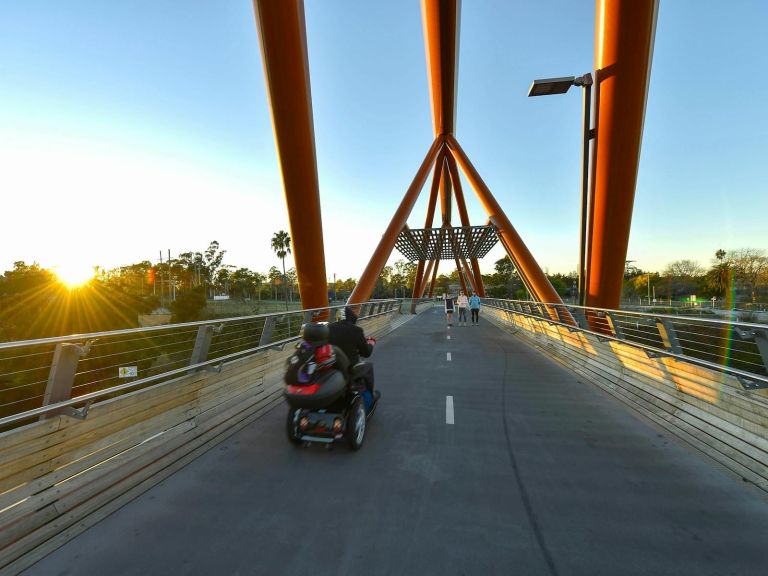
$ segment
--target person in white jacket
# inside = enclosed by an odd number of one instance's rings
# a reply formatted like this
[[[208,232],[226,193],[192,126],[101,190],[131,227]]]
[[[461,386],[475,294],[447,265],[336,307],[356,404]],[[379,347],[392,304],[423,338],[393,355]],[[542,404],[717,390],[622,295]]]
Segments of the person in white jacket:
[[[468,299],[462,290],[457,299],[457,305],[459,317],[459,325],[467,325],[467,319]]]

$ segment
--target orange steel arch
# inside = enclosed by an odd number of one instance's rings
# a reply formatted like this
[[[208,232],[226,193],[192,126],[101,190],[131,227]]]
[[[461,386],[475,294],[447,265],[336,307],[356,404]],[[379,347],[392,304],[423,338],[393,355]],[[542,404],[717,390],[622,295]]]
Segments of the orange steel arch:
[[[446,155],[446,161],[436,154],[435,179],[439,170],[443,171],[440,182],[442,226],[451,225],[451,191],[458,188],[457,203],[463,225],[469,225],[466,209],[455,164],[461,167],[488,213],[498,223],[502,243],[528,285],[533,288],[532,295],[542,302],[561,303],[560,298],[528,250],[489,190],[454,137],[455,128],[458,34],[460,4],[459,0],[422,0],[422,12],[435,140]],[[396,215],[384,235],[375,254],[350,297],[350,303],[360,303],[367,300],[399,234],[406,222]],[[471,270],[467,266],[466,277],[473,279],[478,293],[484,294],[479,267],[475,260]],[[420,264],[413,294],[418,294],[423,282],[424,263]],[[462,264],[457,259],[456,264],[463,290],[467,291]],[[381,253],[388,248],[386,257]]]
[[[592,193],[588,211],[586,272],[587,306],[617,307],[620,293],[630,225],[657,12],[659,0],[597,0],[595,141],[592,168]],[[320,307],[328,305],[306,42],[303,0],[253,0],[279,159],[282,172],[302,302],[305,307]],[[451,191],[455,192],[462,225],[469,225],[456,164],[461,168],[498,231],[500,240],[533,297],[541,302],[562,303],[557,294],[455,138],[459,0],[422,0],[422,14],[435,139],[349,299],[351,304],[367,301],[431,170],[433,178],[427,217],[428,227],[432,225],[438,189],[441,197],[442,225],[451,226]],[[439,262],[435,260],[425,271],[426,262],[419,262],[413,295],[423,295],[431,269],[430,296],[433,292]],[[468,264],[455,263],[463,284],[464,271],[479,293],[483,294],[482,277],[475,259]]]

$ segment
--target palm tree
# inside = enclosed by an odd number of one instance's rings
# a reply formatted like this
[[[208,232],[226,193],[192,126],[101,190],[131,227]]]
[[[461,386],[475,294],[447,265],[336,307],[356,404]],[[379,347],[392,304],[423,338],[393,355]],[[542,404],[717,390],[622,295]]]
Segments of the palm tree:
[[[283,273],[283,285],[286,304],[286,310],[288,310],[288,300],[286,287],[287,287],[286,279],[285,262],[284,262],[286,255],[291,254],[291,249],[290,245],[291,241],[289,234],[282,230],[274,234],[271,240],[271,247],[282,261]]]

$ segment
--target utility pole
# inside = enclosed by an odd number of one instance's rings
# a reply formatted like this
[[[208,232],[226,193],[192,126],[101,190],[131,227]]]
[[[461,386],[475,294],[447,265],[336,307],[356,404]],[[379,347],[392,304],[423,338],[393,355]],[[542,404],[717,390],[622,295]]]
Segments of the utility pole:
[[[159,252],[159,270],[158,270],[160,278],[160,304],[163,308],[164,294],[162,267],[163,262],[162,259],[162,249]]]
[[[168,264],[169,286],[169,297],[171,301],[175,301],[175,284],[173,281],[171,266],[171,256],[170,249],[168,249]]]
[[[651,289],[650,284],[651,274],[650,271],[647,275],[647,294],[649,306],[650,306],[651,300]]]

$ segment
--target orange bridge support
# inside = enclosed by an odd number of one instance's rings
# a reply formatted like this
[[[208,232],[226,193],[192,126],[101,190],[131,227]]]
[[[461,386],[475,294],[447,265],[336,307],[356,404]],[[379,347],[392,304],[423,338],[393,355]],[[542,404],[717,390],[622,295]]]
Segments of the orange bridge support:
[[[304,10],[303,0],[254,0],[253,4],[271,111],[290,224],[290,229],[302,307],[307,308],[319,308],[328,306],[328,297],[319,191],[316,160]]]
[[[442,139],[436,137],[390,223],[382,237],[359,281],[350,295],[348,302],[352,304],[359,304],[367,301],[374,289],[377,279],[385,265],[395,245],[398,235],[404,227],[425,182],[431,167],[443,145]]]
[[[597,0],[595,58],[596,77],[595,81],[596,95],[595,121],[596,133],[593,173],[592,196],[587,223],[586,306],[601,308],[619,308],[638,168],[659,0]]]

